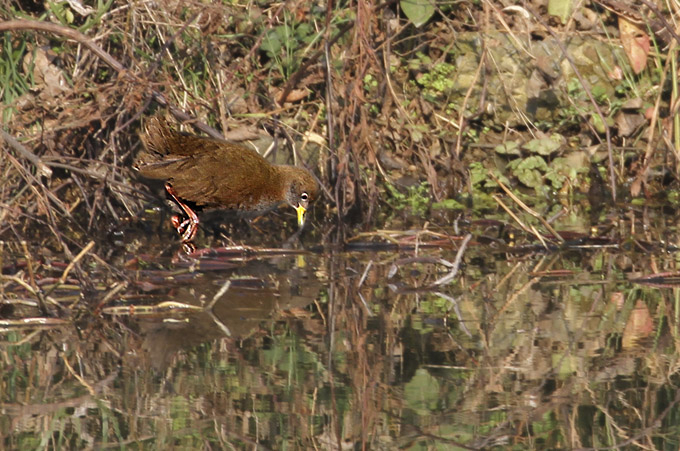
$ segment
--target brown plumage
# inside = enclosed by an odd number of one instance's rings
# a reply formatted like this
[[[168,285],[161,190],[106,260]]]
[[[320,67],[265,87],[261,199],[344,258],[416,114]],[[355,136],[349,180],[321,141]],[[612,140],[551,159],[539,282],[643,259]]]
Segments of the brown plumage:
[[[286,202],[298,211],[298,226],[304,225],[304,216],[309,204],[315,199],[318,193],[318,185],[314,178],[306,169],[283,165],[273,165],[252,149],[222,140],[178,132],[172,129],[163,118],[152,118],[141,138],[145,148],[140,154],[135,166],[142,175],[149,178],[166,180],[166,190],[187,215],[188,219],[182,222],[174,218],[173,222],[184,241],[190,241],[195,235],[198,218],[187,202],[199,209],[221,208],[252,212],[259,214],[273,209]]]

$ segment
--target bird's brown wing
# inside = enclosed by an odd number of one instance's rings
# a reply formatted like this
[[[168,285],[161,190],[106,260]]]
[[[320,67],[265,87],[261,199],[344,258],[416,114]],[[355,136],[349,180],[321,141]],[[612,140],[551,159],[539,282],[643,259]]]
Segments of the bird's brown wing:
[[[254,150],[222,140],[177,132],[171,128],[163,118],[157,117],[150,121],[142,138],[144,149],[140,154],[135,166],[144,177],[168,180],[179,197],[184,200],[192,202],[199,206],[210,208],[233,208],[253,210],[264,210],[272,207],[282,201],[279,173],[260,155]]]
[[[278,204],[278,177],[270,164],[254,151],[243,147],[234,145],[218,149],[214,152],[197,154],[191,157],[191,163],[179,164],[173,176],[168,180],[181,198],[209,208],[225,208],[255,210],[267,209]]]

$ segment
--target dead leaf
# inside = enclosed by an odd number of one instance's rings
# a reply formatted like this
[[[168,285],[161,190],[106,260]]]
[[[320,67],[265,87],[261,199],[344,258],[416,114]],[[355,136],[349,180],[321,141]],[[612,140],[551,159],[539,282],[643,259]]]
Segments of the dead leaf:
[[[644,182],[644,172],[641,172],[635,179],[631,185],[630,190],[631,196],[634,197],[638,197],[640,194],[642,190],[642,186]]]
[[[621,110],[638,110],[643,107],[643,102],[641,98],[637,97],[626,100],[621,106]]]
[[[326,146],[326,139],[322,136],[316,133],[307,131],[303,135],[304,141],[307,142],[311,142],[320,146]]]
[[[286,103],[294,103],[304,99],[310,94],[309,90],[305,88],[301,89],[292,89],[288,94],[285,99],[282,99],[283,92],[277,89],[274,90],[274,96],[279,104]]]
[[[621,292],[614,292],[610,297],[610,302],[615,305],[617,311],[620,311],[623,307],[625,303],[625,297],[623,293]]]
[[[41,97],[46,98],[52,98],[61,94],[70,89],[61,70],[51,62],[52,56],[44,46],[36,49],[34,54],[28,52],[23,60],[23,70],[27,73],[32,69],[34,81],[35,81],[34,89],[41,92]]]
[[[642,114],[636,113],[628,113],[624,111],[619,111],[614,118],[614,122],[618,130],[618,134],[621,136],[628,137],[632,135],[643,125],[646,121]]]
[[[649,107],[645,110],[644,115],[647,120],[651,120],[654,116],[655,109],[652,105],[651,107]]]
[[[623,80],[623,72],[621,68],[617,64],[609,73],[608,71],[608,76],[613,80]]]
[[[241,142],[245,141],[256,140],[262,138],[262,134],[257,128],[244,126],[224,132],[224,139],[234,142]]]
[[[618,21],[621,40],[624,51],[628,58],[632,68],[635,74],[639,74],[646,66],[647,56],[650,50],[650,38],[646,32],[635,24],[628,21],[624,17],[619,17]]]
[[[650,335],[654,329],[654,323],[648,308],[645,303],[640,300],[638,300],[627,321],[622,338],[622,346],[625,348],[633,347],[641,338],[644,338]]]
[[[81,15],[86,16],[91,14],[96,11],[92,8],[92,7],[81,4],[83,3],[79,0],[67,0],[72,9],[73,9],[78,13]]]

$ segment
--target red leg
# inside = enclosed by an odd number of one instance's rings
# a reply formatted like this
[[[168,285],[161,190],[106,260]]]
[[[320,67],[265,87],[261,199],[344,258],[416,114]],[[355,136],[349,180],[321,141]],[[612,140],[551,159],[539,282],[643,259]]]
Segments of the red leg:
[[[171,222],[173,226],[177,231],[181,236],[185,233],[187,226],[191,223],[190,219],[184,219],[182,222],[182,218],[183,217],[178,214],[177,215],[173,215],[171,218]]]
[[[188,218],[180,223],[180,218],[174,215],[171,219],[173,225],[181,236],[183,242],[191,242],[195,236],[199,222],[199,219],[195,212],[187,205],[181,201],[170,183],[166,181],[165,188],[170,197],[172,198],[183,211]]]

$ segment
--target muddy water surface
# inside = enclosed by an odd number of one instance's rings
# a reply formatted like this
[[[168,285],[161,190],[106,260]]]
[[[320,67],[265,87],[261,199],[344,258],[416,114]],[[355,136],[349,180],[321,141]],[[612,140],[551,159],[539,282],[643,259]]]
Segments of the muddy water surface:
[[[396,231],[373,231],[339,243],[311,232],[291,249],[268,249],[258,246],[200,246],[193,255],[184,255],[171,232],[158,239],[126,236],[123,244],[97,243],[101,258],[83,258],[79,270],[89,275],[90,286],[77,283],[76,268],[56,287],[67,266],[49,258],[35,258],[32,269],[51,315],[40,315],[25,256],[5,246],[3,264],[0,432],[4,449],[361,449],[566,449],[600,447],[676,449],[680,443],[678,374],[679,308],[675,216],[633,209],[603,220],[594,229],[557,221],[566,243],[544,234],[540,239],[499,220],[466,220],[435,227],[423,224]]]

